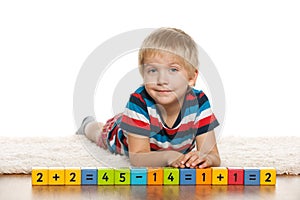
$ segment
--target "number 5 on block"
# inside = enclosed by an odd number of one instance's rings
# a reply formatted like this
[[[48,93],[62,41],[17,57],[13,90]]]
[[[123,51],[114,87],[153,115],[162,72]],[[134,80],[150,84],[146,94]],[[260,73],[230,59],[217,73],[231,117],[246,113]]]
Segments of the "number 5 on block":
[[[120,169],[115,169],[115,185],[130,185],[130,169],[128,168],[118,168]]]

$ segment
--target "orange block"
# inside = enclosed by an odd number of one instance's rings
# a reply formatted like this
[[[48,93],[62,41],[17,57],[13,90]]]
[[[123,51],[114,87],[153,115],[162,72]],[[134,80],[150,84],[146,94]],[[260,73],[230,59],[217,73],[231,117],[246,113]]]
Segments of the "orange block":
[[[212,181],[212,172],[211,168],[206,168],[204,169],[196,169],[196,185],[211,185]]]
[[[148,168],[148,182],[147,180],[148,185],[162,185],[163,183],[163,168]]]

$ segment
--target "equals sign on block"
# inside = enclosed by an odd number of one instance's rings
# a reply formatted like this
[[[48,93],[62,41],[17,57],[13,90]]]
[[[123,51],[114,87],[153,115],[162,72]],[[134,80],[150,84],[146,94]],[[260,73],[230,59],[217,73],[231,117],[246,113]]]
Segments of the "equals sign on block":
[[[256,180],[256,174],[249,174],[249,180],[254,181]]]
[[[93,174],[86,174],[86,180],[89,181],[94,180],[94,178]]]
[[[192,174],[185,174],[185,180],[192,180]]]

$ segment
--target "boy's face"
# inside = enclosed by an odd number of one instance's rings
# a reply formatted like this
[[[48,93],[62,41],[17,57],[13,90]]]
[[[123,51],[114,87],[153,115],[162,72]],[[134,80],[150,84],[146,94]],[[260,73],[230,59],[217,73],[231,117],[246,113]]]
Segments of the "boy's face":
[[[197,70],[193,77],[189,77],[186,69],[177,57],[169,53],[161,52],[150,56],[145,56],[144,58],[143,76],[145,88],[149,95],[154,99],[156,103],[165,106],[176,105],[177,103],[181,103],[186,93],[188,86],[194,86],[196,81],[197,75]]]

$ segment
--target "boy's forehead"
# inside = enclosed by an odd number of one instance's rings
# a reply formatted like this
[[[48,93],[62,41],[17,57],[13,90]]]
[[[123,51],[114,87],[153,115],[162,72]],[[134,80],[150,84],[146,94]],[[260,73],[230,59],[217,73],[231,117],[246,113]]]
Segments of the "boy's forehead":
[[[180,56],[167,52],[160,51],[156,50],[151,51],[145,52],[144,57],[144,63],[151,62],[162,62],[171,64],[172,63],[182,63],[182,58]]]

